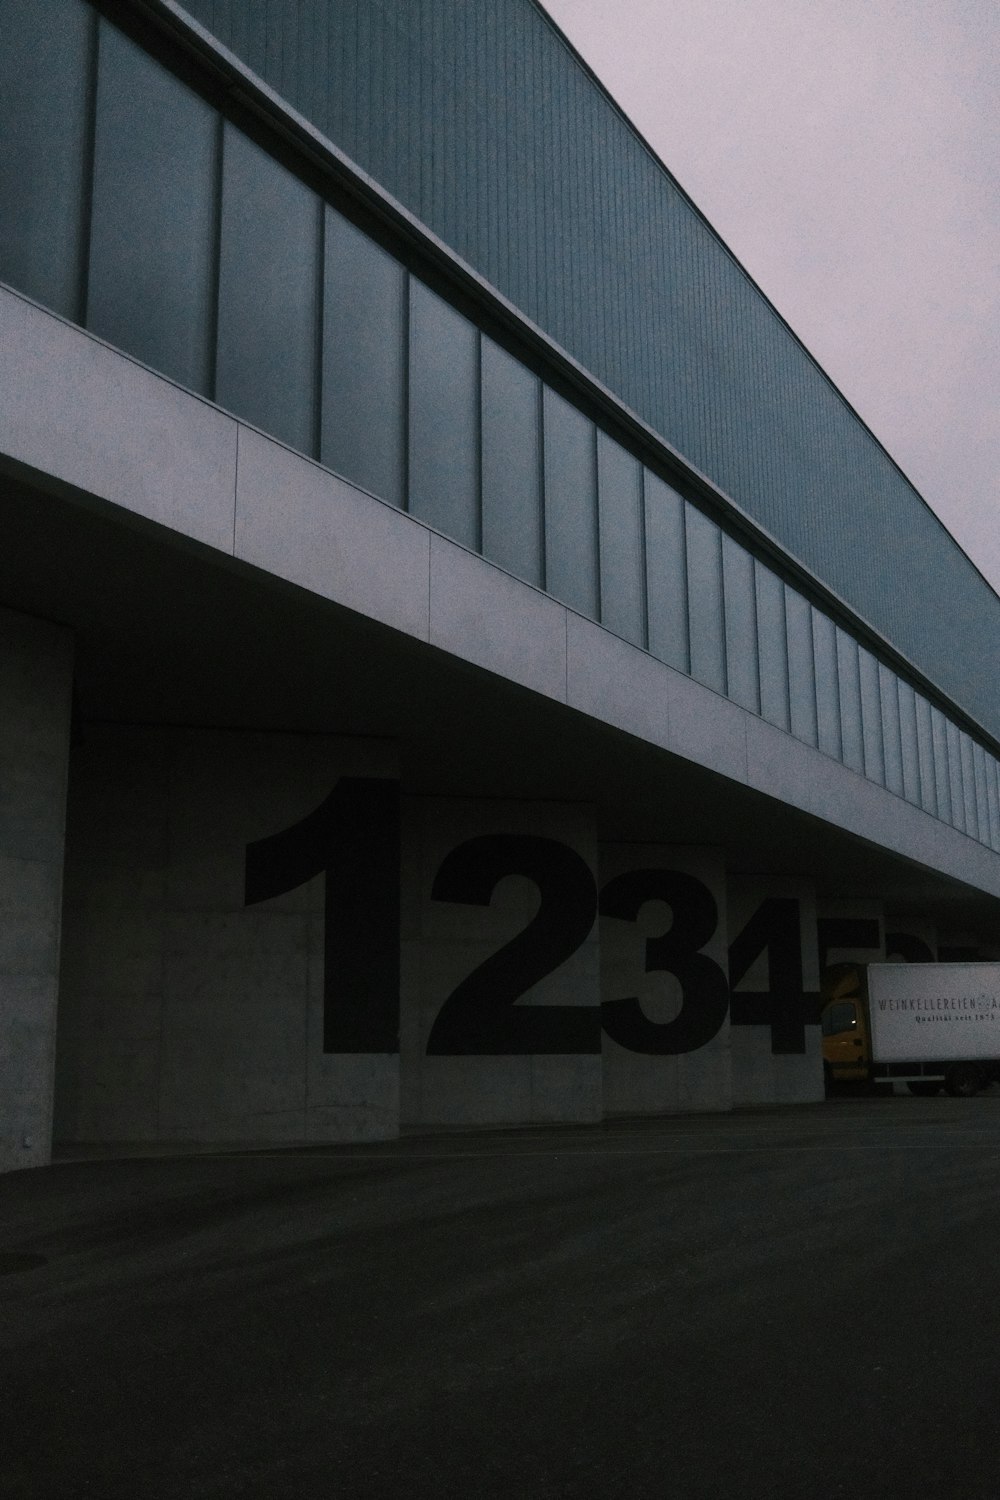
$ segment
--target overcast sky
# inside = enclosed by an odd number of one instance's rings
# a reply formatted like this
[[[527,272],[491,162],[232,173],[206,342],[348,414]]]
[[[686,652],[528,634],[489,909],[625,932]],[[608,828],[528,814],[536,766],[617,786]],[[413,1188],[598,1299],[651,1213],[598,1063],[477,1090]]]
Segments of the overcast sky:
[[[543,0],[546,8],[671,171],[992,584],[1000,592],[1000,0]]]

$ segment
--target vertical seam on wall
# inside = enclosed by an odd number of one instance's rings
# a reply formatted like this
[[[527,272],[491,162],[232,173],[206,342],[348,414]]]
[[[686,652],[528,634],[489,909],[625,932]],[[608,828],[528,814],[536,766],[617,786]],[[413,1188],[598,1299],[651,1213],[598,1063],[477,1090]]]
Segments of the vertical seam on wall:
[[[807,610],[809,659],[811,664],[811,673],[813,708],[813,720],[815,728],[815,745],[819,749],[819,705],[817,683],[815,642],[813,626],[814,622],[812,605],[806,600]],[[876,682],[879,686],[879,717],[881,726],[881,690],[879,680],[878,664],[876,661]],[[885,780],[885,749],[883,732],[883,776]]]
[[[239,474],[240,439],[241,431],[241,425],[237,420],[236,427],[236,446],[234,470],[233,512],[232,533],[232,556],[236,556],[236,538]]]
[[[649,651],[649,623],[646,524],[646,467],[640,463],[639,468],[639,531],[641,628],[643,649]]]
[[[312,984],[314,968],[313,953],[314,921],[308,898],[304,900],[305,954],[304,1016],[303,1039],[302,1090],[303,1130],[305,1137],[309,1137],[309,1094],[310,1052],[310,1030],[313,988]]]
[[[963,759],[971,761],[971,777],[969,781],[969,801],[972,811],[972,822],[975,830],[974,837],[978,838],[979,823],[978,794],[975,772],[975,761],[973,743],[968,735],[961,731],[961,741],[963,752]],[[965,744],[969,746],[968,756],[965,755]]]
[[[404,266],[402,270],[402,302],[401,335],[402,351],[401,470],[402,492],[400,498],[401,509],[407,514],[410,510],[410,383],[410,356],[411,336],[410,329],[412,310],[411,284],[412,280],[409,270]]]
[[[727,648],[725,572],[722,532],[716,527],[718,542],[717,552],[721,631],[721,660],[723,687],[723,693],[731,702]]]
[[[993,798],[991,794],[992,784],[991,778],[992,774],[990,758],[984,747],[983,752],[983,771],[986,814],[986,826],[987,832],[985,842],[992,850],[994,846],[994,835],[993,831],[994,823]]]
[[[947,790],[949,811],[947,821],[953,828],[960,831],[957,819],[963,810],[958,804],[961,800],[955,796],[956,781],[961,795],[961,779],[956,773],[950,733],[950,724],[947,717],[943,717],[944,776]]]
[[[787,732],[792,733],[791,681],[790,658],[788,639],[788,619],[786,603],[786,586],[783,580],[779,579],[780,595],[780,604],[782,616],[782,634],[785,646],[784,681],[784,691],[787,721],[786,726]],[[858,720],[860,725],[860,709],[861,705],[860,684],[860,659],[858,665]],[[864,764],[863,740],[862,742],[862,768]]]
[[[977,790],[977,805],[981,803],[981,813],[979,821],[980,831],[980,841],[988,846],[990,842],[990,825],[988,787],[986,779],[986,768],[985,751],[982,747],[978,747],[974,743],[973,754],[975,758],[977,747],[980,754],[976,760],[977,776],[976,780]]]
[[[966,813],[966,801],[965,772],[963,763],[961,734],[957,726],[953,726],[953,732],[949,746],[949,761],[954,764],[955,772],[954,778],[958,788],[958,815],[961,820],[961,831],[968,833],[968,819]],[[953,826],[959,826],[955,821],[955,798],[952,796]]]
[[[836,758],[839,763],[844,764],[843,706],[840,683],[839,656],[837,630],[836,624],[824,613],[823,618],[828,622],[833,632],[832,637],[833,694],[835,699],[836,713],[836,741],[837,745]]]
[[[475,374],[476,391],[474,444],[476,455],[476,465],[474,502],[476,511],[475,520],[475,546],[479,555],[483,555],[483,468],[484,464],[483,441],[484,428],[483,411],[483,335],[481,330],[473,324],[475,332],[475,353],[476,357]]]
[[[978,842],[983,843],[982,831],[983,823],[981,808],[983,793],[983,782],[980,773],[980,763],[976,753],[977,745],[969,738],[973,775],[972,781],[976,828]]]
[[[683,593],[685,637],[683,644],[683,671],[687,676],[692,676],[691,618],[687,539],[687,519],[689,506],[687,501],[681,496],[680,520],[681,524],[681,544],[680,553],[681,575],[681,586]]]
[[[943,722],[943,732],[942,736],[943,746],[944,780],[948,796],[948,823],[957,830],[956,813],[955,783],[957,779],[954,768],[952,751],[949,734],[949,724],[946,718]],[[959,792],[961,787],[959,782]]]
[[[926,742],[926,756],[920,756],[920,731],[921,717],[918,706],[918,694],[910,687],[914,708],[917,765],[918,803],[922,810],[930,812],[930,804],[934,805],[932,815],[944,822],[950,821],[950,795],[948,800],[949,818],[944,818],[944,799],[939,793],[939,781],[943,787],[946,777],[946,767],[936,746],[934,708],[927,702],[925,738]],[[921,764],[925,759],[928,767],[927,788]]]
[[[591,423],[592,437],[592,461],[594,505],[595,573],[596,587],[596,621],[602,625],[604,619],[601,555],[601,505],[599,451],[599,431],[595,423]]]
[[[905,754],[902,731],[902,713],[900,705],[900,680],[897,674],[887,667],[892,683],[892,689],[895,701],[895,747],[898,753],[899,767],[899,778],[901,789],[900,795],[905,799]]]
[[[748,553],[750,560],[750,588],[749,592],[750,610],[752,617],[753,663],[754,688],[756,707],[753,711],[761,718],[761,683],[760,652],[755,563],[753,555]],[[818,721],[817,723],[817,743],[818,741]]]
[[[220,112],[217,116],[213,173],[211,245],[212,262],[210,276],[208,320],[209,324],[206,378],[206,393],[215,402],[217,394],[221,265],[222,212],[225,129],[225,120]]]
[[[935,733],[936,723],[934,706],[929,705],[928,722],[930,775],[935,814],[943,822],[950,822],[950,789],[948,785],[946,757],[939,753],[940,735]],[[914,742],[916,757],[917,806],[924,810],[923,774],[920,763],[918,728],[917,693],[910,684],[905,684],[913,700],[914,724]],[[949,817],[945,816],[943,809],[945,799],[939,795],[939,783],[948,794]]]
[[[88,79],[82,160],[83,174],[80,215],[78,252],[77,319],[81,327],[87,328],[87,321],[96,146],[96,124],[99,69],[100,17],[95,9],[92,13],[87,64]]]
[[[427,610],[426,641],[431,642],[432,598],[432,564],[434,535],[430,530],[426,530],[428,570],[427,575]]]
[[[165,921],[159,924],[160,939],[159,954],[159,995],[157,1049],[156,1132],[158,1139],[162,1133],[164,1074],[164,1042],[166,991],[166,961]],[[165,859],[168,872],[172,853],[171,827],[173,794],[175,779],[174,757],[176,752],[176,735],[168,733],[165,740],[166,748],[165,804],[164,809]],[[165,907],[169,916],[169,907],[165,901]],[[169,888],[165,882],[165,891]]]
[[[537,381],[537,405],[539,510],[538,514],[540,587],[548,593],[548,569],[547,546],[546,505],[544,383],[539,377]]]
[[[316,281],[316,310],[314,356],[314,410],[313,414],[312,455],[318,462],[322,460],[324,323],[325,315],[325,235],[326,221],[325,200],[317,194],[317,241],[315,275]]]

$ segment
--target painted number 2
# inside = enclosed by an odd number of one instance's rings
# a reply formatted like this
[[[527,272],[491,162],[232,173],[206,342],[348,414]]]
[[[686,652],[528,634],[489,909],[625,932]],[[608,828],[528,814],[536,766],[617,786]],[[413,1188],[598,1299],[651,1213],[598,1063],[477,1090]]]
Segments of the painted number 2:
[[[551,839],[527,835],[492,835],[469,840],[449,853],[436,874],[431,895],[435,900],[488,906],[497,883],[508,875],[523,875],[534,881],[541,899],[536,914],[524,929],[465,978],[445,1001],[431,1029],[427,1050],[432,1055],[493,1055],[600,1052],[600,1018],[594,1006],[515,1006],[518,999],[567,960],[588,937],[596,912],[596,891],[590,871],[578,853]]]

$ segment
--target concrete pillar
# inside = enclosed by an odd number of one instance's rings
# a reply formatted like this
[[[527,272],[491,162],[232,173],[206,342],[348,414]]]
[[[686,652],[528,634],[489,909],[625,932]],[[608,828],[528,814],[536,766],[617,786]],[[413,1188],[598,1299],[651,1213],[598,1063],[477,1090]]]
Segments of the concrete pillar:
[[[50,1161],[67,772],[70,734],[73,641],[67,629],[0,608],[0,1170],[43,1165]]]

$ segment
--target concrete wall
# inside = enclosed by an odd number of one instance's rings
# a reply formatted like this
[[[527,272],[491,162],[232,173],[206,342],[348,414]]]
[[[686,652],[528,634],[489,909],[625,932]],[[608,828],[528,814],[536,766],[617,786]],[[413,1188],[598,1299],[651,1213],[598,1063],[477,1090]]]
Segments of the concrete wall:
[[[726,871],[717,849],[598,843],[594,808],[576,803],[399,796],[398,750],[388,742],[318,736],[87,725],[74,754],[69,813],[55,1133],[58,1143],[185,1141],[279,1142],[384,1138],[412,1127],[598,1121],[603,1115],[688,1111],[820,1096],[818,1028],[804,1025],[805,988],[816,987],[812,892],[762,878],[732,885],[736,927],[728,920]],[[787,996],[787,929],[759,934],[735,1002],[762,1010],[730,1027],[728,974],[733,942],[769,898],[793,906],[798,1028],[791,1049],[780,1024]]]
[[[69,755],[73,642],[68,630],[0,608],[0,1171],[43,1164],[49,1161],[55,1053],[67,768]]]
[[[880,901],[820,901],[802,877],[728,872],[719,848],[598,841],[595,807],[575,802],[400,796],[399,747],[385,740],[256,732],[85,725],[74,748],[68,810],[55,1125],[57,1142],[289,1142],[388,1138],[407,1127],[514,1125],[816,1101],[823,1096],[818,1000],[820,962],[880,960],[890,944],[935,940],[928,923],[888,924]],[[45,823],[63,803],[69,658],[66,636],[31,621],[3,615],[6,720],[5,911],[23,913],[4,927],[4,962],[23,1009],[7,1007],[9,1099],[32,1094],[16,1125],[43,1153],[48,1134],[62,827]],[[11,1072],[11,1018],[21,1025]]]
[[[292,850],[273,839],[308,820],[343,778],[396,778],[395,750],[378,742],[294,736],[90,727],[75,753],[69,827],[55,1134],[58,1141],[385,1139],[398,1131],[398,1057],[392,1044],[379,1053],[324,1052],[325,888],[333,876],[318,867],[337,852],[306,837]],[[247,903],[248,845],[267,854],[258,873],[256,898]]]

